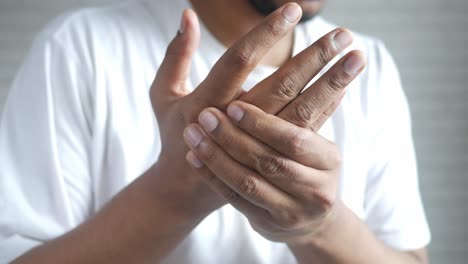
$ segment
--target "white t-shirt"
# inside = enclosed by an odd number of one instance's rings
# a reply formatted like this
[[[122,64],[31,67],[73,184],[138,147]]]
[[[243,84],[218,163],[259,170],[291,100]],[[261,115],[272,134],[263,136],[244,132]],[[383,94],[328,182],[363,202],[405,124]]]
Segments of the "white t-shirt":
[[[182,9],[191,6],[187,0],[167,1],[163,4],[155,0],[135,0],[104,7],[84,9],[64,16],[49,24],[38,37],[12,85],[2,116],[0,130],[0,263],[8,262],[31,248],[71,230],[97,211],[115,195],[154,163],[160,150],[159,130],[150,105],[148,90],[164,55],[167,45],[177,32]],[[341,105],[319,133],[338,144],[344,161],[339,188],[339,196],[349,208],[359,216],[380,239],[390,246],[402,250],[409,250],[423,247],[429,243],[430,235],[420,197],[408,107],[394,62],[383,44],[375,39],[357,34],[352,48],[363,50],[367,55],[368,67],[350,86]],[[185,239],[167,259],[167,263],[294,263],[294,257],[285,244],[269,242],[254,231],[243,216],[227,204],[209,216]],[[192,73],[189,82],[195,88],[226,49],[202,26],[202,39],[200,47],[194,58]],[[318,17],[310,21],[295,28],[294,55],[336,27]],[[251,75],[245,86],[245,90],[273,72],[273,68],[259,66]]]

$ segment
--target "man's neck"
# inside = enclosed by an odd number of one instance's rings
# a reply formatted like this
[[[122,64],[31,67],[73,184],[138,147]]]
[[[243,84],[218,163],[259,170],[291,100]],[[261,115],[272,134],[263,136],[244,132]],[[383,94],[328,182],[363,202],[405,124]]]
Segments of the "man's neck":
[[[200,19],[213,36],[225,46],[229,47],[265,18],[254,9],[248,0],[238,0],[234,1],[222,0],[190,0],[194,9],[197,13]],[[293,45],[293,32],[291,32],[274,46],[268,54],[262,59],[261,64],[278,67],[285,63],[291,56]]]

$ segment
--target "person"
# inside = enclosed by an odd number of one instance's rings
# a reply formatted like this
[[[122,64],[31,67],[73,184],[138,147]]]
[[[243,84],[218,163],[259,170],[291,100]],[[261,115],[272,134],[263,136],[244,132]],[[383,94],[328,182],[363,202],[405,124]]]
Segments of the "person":
[[[335,26],[318,15],[325,1],[249,0],[177,0],[171,1],[137,0],[72,12],[53,21],[40,33],[13,83],[4,109],[0,131],[0,262],[37,263],[427,263],[426,247],[431,239],[420,197],[408,107],[394,62],[382,41]]]

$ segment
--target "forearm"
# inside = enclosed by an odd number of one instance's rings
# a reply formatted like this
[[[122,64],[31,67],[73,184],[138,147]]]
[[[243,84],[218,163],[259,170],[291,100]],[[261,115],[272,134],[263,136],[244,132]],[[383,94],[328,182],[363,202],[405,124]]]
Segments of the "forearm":
[[[186,200],[193,197],[174,196],[167,182],[167,177],[157,177],[165,171],[156,165],[122,191],[99,212],[93,217],[73,230],[58,238],[50,241],[30,251],[18,259],[13,263],[142,263],[157,262],[169,254],[190,232],[199,222],[202,217],[193,217],[191,212],[185,212],[181,210]]]
[[[337,210],[333,219],[327,227],[314,238],[303,243],[289,246],[299,263],[310,263],[316,261],[323,263],[337,264],[344,263],[349,264],[356,263],[363,264],[368,263],[395,264],[399,263],[403,264],[418,264],[427,263],[425,256],[419,256],[406,252],[398,251],[389,247],[379,240],[357,216],[353,212],[340,202],[341,209]]]

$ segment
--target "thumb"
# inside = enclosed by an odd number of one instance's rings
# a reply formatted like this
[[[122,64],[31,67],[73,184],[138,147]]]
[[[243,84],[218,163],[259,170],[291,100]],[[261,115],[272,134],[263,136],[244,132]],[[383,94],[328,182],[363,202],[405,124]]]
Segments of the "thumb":
[[[191,65],[192,57],[199,45],[200,35],[199,23],[195,12],[189,9],[185,9],[182,15],[180,27],[175,37],[168,46],[164,59],[158,70],[150,92],[151,100],[154,108],[160,105],[164,105],[173,99],[186,95],[185,83],[189,75]]]

